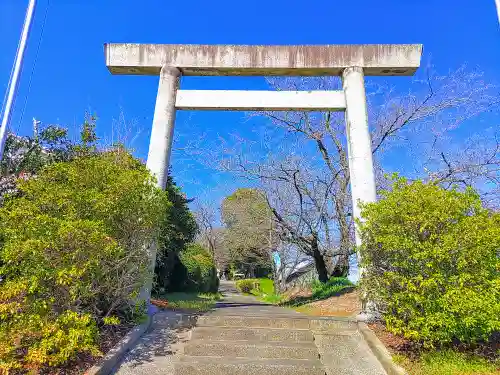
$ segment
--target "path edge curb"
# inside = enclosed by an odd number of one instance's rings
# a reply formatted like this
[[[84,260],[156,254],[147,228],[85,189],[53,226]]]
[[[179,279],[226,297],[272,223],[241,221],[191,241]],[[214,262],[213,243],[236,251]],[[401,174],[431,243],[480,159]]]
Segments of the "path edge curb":
[[[366,323],[358,321],[358,328],[370,348],[388,375],[408,375],[408,372],[394,362],[391,355],[387,349],[384,345],[378,338],[372,330],[368,327]]]
[[[148,315],[145,322],[135,327],[122,338],[111,350],[106,353],[104,357],[100,359],[98,363],[85,372],[84,375],[109,375],[113,369],[122,358],[134,345],[138,340],[151,326],[153,321],[152,316]]]

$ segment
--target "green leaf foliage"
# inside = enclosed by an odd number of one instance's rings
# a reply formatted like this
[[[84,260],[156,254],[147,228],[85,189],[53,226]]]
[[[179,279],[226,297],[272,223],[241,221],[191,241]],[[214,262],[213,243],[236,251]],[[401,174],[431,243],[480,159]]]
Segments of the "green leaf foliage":
[[[1,263],[0,274],[3,279],[0,283],[0,372],[9,368],[38,369],[46,365],[55,366],[63,363],[80,352],[97,353],[98,326],[114,321],[129,322],[136,317],[137,309],[131,302],[136,297],[145,277],[149,264],[147,245],[156,234],[168,204],[165,194],[157,189],[146,167],[121,148],[113,151],[49,165],[43,168],[36,177],[18,182],[19,197],[7,199],[0,209]]]
[[[11,133],[7,138],[3,158],[0,164],[0,171],[2,176],[16,175],[22,172],[31,174],[37,172],[44,166],[51,163],[71,160],[73,156],[73,145],[69,140],[67,136],[67,130],[55,125],[49,125],[34,137],[21,137]]]
[[[374,301],[382,311],[388,328],[392,332],[423,343],[427,346],[450,343],[454,340],[469,343],[487,339],[495,331],[500,330],[500,279],[498,274],[500,267],[500,214],[484,209],[478,196],[471,188],[461,192],[454,190],[446,190],[432,183],[415,182],[409,183],[399,177],[394,183],[392,190],[382,192],[383,199],[376,203],[362,205],[362,215],[366,221],[360,224],[363,241],[361,253],[365,269],[362,284],[369,300]]]
[[[185,278],[186,274],[176,269],[182,266],[179,255],[186,248],[187,244],[194,240],[197,230],[197,225],[194,217],[188,206],[189,201],[174,182],[172,177],[169,174],[167,182],[166,189],[169,200],[171,204],[165,214],[159,241],[155,272],[155,293],[161,293],[168,291],[182,291],[186,281]]]
[[[187,246],[185,250],[181,252],[179,256],[183,267],[182,268],[186,276],[185,278],[184,290],[192,292],[217,292],[219,284],[219,282],[213,258],[207,249],[196,243],[192,243]]]
[[[268,274],[272,269],[270,250],[277,241],[277,236],[274,230],[272,213],[265,196],[263,192],[254,188],[240,188],[223,200],[221,208],[222,216],[223,221],[226,227],[224,238],[225,246],[229,249],[233,264],[239,269],[252,276],[263,276]]]
[[[3,157],[0,163],[0,177],[16,176],[22,173],[27,175],[36,174],[39,170],[45,166],[56,162],[69,161],[78,156],[83,156],[92,154],[98,152],[97,147],[98,138],[95,132],[97,116],[86,113],[84,122],[81,127],[80,138],[79,142],[73,142],[68,136],[68,129],[55,125],[51,125],[40,127],[39,121],[32,136],[23,137],[10,132],[7,137]]]

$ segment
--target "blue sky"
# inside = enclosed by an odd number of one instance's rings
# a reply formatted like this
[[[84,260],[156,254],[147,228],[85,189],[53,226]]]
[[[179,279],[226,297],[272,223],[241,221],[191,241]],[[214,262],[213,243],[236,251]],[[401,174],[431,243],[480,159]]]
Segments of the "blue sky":
[[[74,128],[82,121],[84,112],[89,110],[98,114],[100,135],[110,136],[112,123],[123,110],[128,121],[132,121],[141,132],[133,144],[139,157],[146,156],[157,85],[157,77],[112,76],[104,65],[103,44],[107,42],[243,44],[424,43],[424,62],[431,61],[441,72],[456,68],[463,63],[481,67],[488,81],[500,83],[500,30],[493,0],[362,0],[340,1],[331,0],[204,1],[193,0],[188,2],[120,0],[50,0],[42,42],[36,62],[36,70],[29,85],[48,0],[38,0],[38,4],[11,126],[23,133],[30,132],[32,116],[46,123],[57,123]],[[28,0],[0,0],[0,92],[5,92]],[[195,137],[206,132],[228,134],[234,130],[252,126],[243,113],[197,112],[178,113],[177,123],[178,145],[183,146],[189,133]],[[178,181],[190,196],[204,195],[219,185],[224,185],[215,195],[215,199],[235,188],[240,182],[205,169],[195,159],[173,157],[173,169]],[[262,89],[267,87],[262,78],[199,78],[183,79],[182,88],[215,89]],[[405,85],[410,78],[393,78],[393,83]]]

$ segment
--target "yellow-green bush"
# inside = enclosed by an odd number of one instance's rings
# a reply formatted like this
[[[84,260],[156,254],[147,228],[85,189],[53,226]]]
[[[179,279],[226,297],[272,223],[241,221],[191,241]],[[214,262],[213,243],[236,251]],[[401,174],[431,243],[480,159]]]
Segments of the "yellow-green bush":
[[[122,149],[45,167],[36,177],[18,183],[20,196],[6,201],[0,212],[0,274],[3,280],[0,284],[0,372],[13,368],[37,370],[42,367],[60,365],[80,352],[97,353],[98,327],[110,321],[133,319],[137,309],[129,303],[136,296],[145,276],[149,261],[146,245],[157,232],[159,224],[168,204],[165,194],[154,187],[154,181],[145,167]]]
[[[236,287],[240,292],[248,294],[251,293],[252,290],[260,288],[259,287],[259,280],[257,279],[244,279],[236,281]]]
[[[362,284],[370,300],[374,301],[382,311],[388,328],[392,332],[423,343],[428,346],[449,343],[455,340],[470,343],[486,339],[494,332],[500,330],[500,260],[498,253],[500,246],[500,214],[491,212],[483,208],[477,194],[471,189],[461,192],[454,190],[446,190],[432,183],[426,184],[419,182],[408,183],[403,179],[397,179],[391,191],[382,192],[383,198],[379,202],[363,205],[362,214],[366,221],[360,224],[363,241],[361,253],[365,270]]]

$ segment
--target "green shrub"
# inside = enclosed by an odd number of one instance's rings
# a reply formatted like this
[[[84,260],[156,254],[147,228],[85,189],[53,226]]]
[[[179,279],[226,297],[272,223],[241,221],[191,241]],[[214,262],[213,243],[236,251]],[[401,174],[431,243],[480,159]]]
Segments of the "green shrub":
[[[361,253],[365,270],[362,283],[369,300],[374,301],[382,312],[388,328],[392,332],[423,343],[428,346],[447,343],[457,339],[463,342],[471,343],[488,338],[491,333],[500,329],[500,280],[498,272],[500,268],[500,213],[490,213],[482,207],[478,195],[471,189],[461,192],[454,190],[445,190],[431,183],[427,184],[420,182],[408,183],[403,179],[397,179],[391,191],[383,191],[383,200],[362,206],[362,214],[366,221],[361,227],[363,242]]]
[[[260,278],[258,279],[245,279],[236,281],[236,288],[241,292],[247,294],[251,294],[257,296],[261,300],[265,302],[270,303],[276,304],[282,301],[283,297],[275,294],[274,288],[274,284],[273,280],[266,278]]]
[[[15,368],[36,370],[43,367],[60,365],[80,352],[97,353],[98,328],[106,322],[119,320],[126,322],[134,318],[137,308],[130,303],[142,285],[149,265],[147,245],[158,230],[160,220],[167,207],[166,195],[155,188],[153,179],[145,167],[122,149],[102,154],[54,164],[44,168],[36,177],[18,183],[20,197],[8,199],[0,210],[0,232],[2,247],[0,251],[0,274],[4,280],[0,282],[0,372]]]
[[[172,177],[169,175],[167,180],[166,189],[171,205],[165,214],[165,219],[162,226],[158,247],[155,272],[155,292],[160,294],[171,291],[182,291],[186,281],[186,276],[185,272],[176,272],[180,263],[179,254],[186,248],[187,244],[193,241],[195,237],[197,229],[197,225],[194,216],[188,206],[189,201],[174,182]],[[180,279],[175,277],[180,276]]]
[[[318,280],[314,280],[311,286],[312,292],[311,298],[314,300],[325,299],[337,295],[343,291],[347,289],[353,288],[354,285],[345,277],[332,277],[325,283],[323,283]]]
[[[236,287],[241,293],[250,294],[254,289],[258,288],[258,280],[256,279],[244,279],[236,281]]]
[[[179,256],[186,273],[184,291],[202,292],[217,292],[219,284],[217,273],[212,256],[210,254],[205,248],[198,244],[192,243],[187,246],[185,250],[181,252]]]

